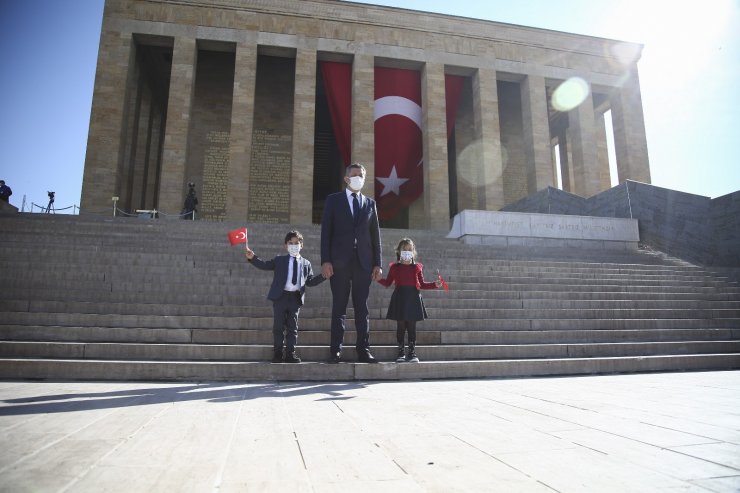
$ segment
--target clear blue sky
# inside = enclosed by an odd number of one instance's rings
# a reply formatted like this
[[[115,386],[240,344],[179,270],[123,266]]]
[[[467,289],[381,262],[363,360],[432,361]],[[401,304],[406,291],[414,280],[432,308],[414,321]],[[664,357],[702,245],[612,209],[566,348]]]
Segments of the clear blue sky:
[[[368,3],[383,4],[642,43],[646,45],[639,65],[652,180],[655,185],[711,197],[717,197],[740,189],[740,0],[555,0],[422,0],[390,1],[376,0]],[[47,205],[47,190],[55,191],[57,208],[79,204],[103,4],[103,0],[0,0],[0,136],[0,175],[15,192],[10,202],[20,207],[24,194],[28,204]]]

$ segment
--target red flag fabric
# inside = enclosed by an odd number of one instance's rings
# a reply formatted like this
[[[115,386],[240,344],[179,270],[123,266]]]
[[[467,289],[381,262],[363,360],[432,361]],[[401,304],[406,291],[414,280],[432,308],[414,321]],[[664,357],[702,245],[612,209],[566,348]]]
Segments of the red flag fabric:
[[[345,166],[350,165],[351,155],[351,129],[352,89],[352,65],[348,63],[320,61],[321,72],[330,113],[335,139]]]
[[[243,228],[241,229],[233,230],[228,233],[228,239],[231,246],[242,243],[248,243],[247,232],[247,228]]]
[[[420,71],[383,67],[375,67],[375,91],[374,114],[375,128],[375,198],[377,202],[379,218],[384,221],[393,218],[399,211],[408,206],[422,194],[424,188],[422,161],[423,157],[422,138],[421,77]]]

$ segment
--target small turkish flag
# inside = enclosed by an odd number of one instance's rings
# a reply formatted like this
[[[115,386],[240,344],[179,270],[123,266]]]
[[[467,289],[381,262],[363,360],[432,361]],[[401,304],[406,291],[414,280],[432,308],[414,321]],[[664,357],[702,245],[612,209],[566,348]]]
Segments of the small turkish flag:
[[[243,228],[241,229],[233,230],[228,233],[228,239],[231,246],[242,243],[248,244],[247,233],[247,228]]]
[[[444,287],[445,292],[448,292],[449,290],[449,286],[447,282],[443,279],[439,272],[439,270],[437,270],[437,275],[438,279],[442,284],[443,289]]]

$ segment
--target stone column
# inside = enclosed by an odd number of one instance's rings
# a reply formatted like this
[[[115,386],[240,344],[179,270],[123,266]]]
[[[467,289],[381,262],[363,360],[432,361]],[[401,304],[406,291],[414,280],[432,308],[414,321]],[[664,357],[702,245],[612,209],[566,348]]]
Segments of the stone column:
[[[354,55],[352,82],[352,162],[358,162],[364,165],[367,171],[366,180],[362,193],[370,197],[374,197],[375,170],[374,163],[374,151],[375,147],[374,138],[374,55],[358,53]]]
[[[496,73],[493,68],[479,68],[473,78],[473,103],[476,139],[479,152],[476,160],[480,163],[480,181],[482,202],[481,206],[483,210],[498,210],[504,206],[503,179],[503,165],[502,161]]]
[[[420,199],[423,203],[424,219],[417,224],[410,224],[410,228],[422,228],[443,231],[448,231],[450,227],[449,188],[449,179],[447,145],[445,90],[445,82],[444,65],[435,63],[427,63],[422,71],[422,113],[423,147],[424,191]]]
[[[592,96],[590,92],[587,97],[580,105],[569,112],[569,121],[572,139],[571,147],[573,176],[575,181],[574,186],[571,192],[586,198],[599,192],[599,176],[596,144],[595,119]]]
[[[614,134],[615,150],[619,180],[623,182],[628,179],[645,183],[651,183],[647,145],[638,73],[635,65],[628,72],[621,88],[616,90],[610,97]]]
[[[290,222],[294,224],[312,224],[314,152],[315,108],[317,53],[315,48],[302,48],[298,47],[296,55],[292,152],[291,182],[290,201],[292,205],[290,212]]]
[[[120,128],[122,122],[127,122],[127,90],[130,68],[134,62],[134,45],[131,33],[121,33],[104,30],[101,35],[93,101],[87,144],[81,199],[81,211],[86,212],[91,211],[112,210],[111,198],[119,194],[119,166],[123,157],[125,131]]]
[[[187,154],[187,145],[195,75],[195,67],[197,54],[196,39],[179,37],[175,38],[169,92],[166,127],[165,131],[158,208],[168,214],[180,214],[186,193],[184,179]]]
[[[528,194],[531,194],[555,183],[551,156],[549,118],[547,105],[545,79],[541,76],[527,75],[521,85],[522,117],[523,127],[524,147],[526,162]]]
[[[240,43],[236,45],[234,82],[232,102],[229,148],[229,163],[226,205],[226,219],[230,221],[246,220],[248,212],[248,182],[251,164],[251,149],[255,100],[255,90],[257,66],[257,50],[256,37],[250,41]]]

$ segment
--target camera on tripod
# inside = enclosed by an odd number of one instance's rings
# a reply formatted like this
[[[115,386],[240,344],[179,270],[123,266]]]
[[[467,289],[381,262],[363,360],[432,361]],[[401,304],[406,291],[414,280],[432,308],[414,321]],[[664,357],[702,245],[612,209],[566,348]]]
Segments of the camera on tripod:
[[[46,213],[49,213],[54,210],[53,205],[54,202],[55,192],[52,191],[48,191],[47,194],[49,198],[49,201],[46,209]]]

